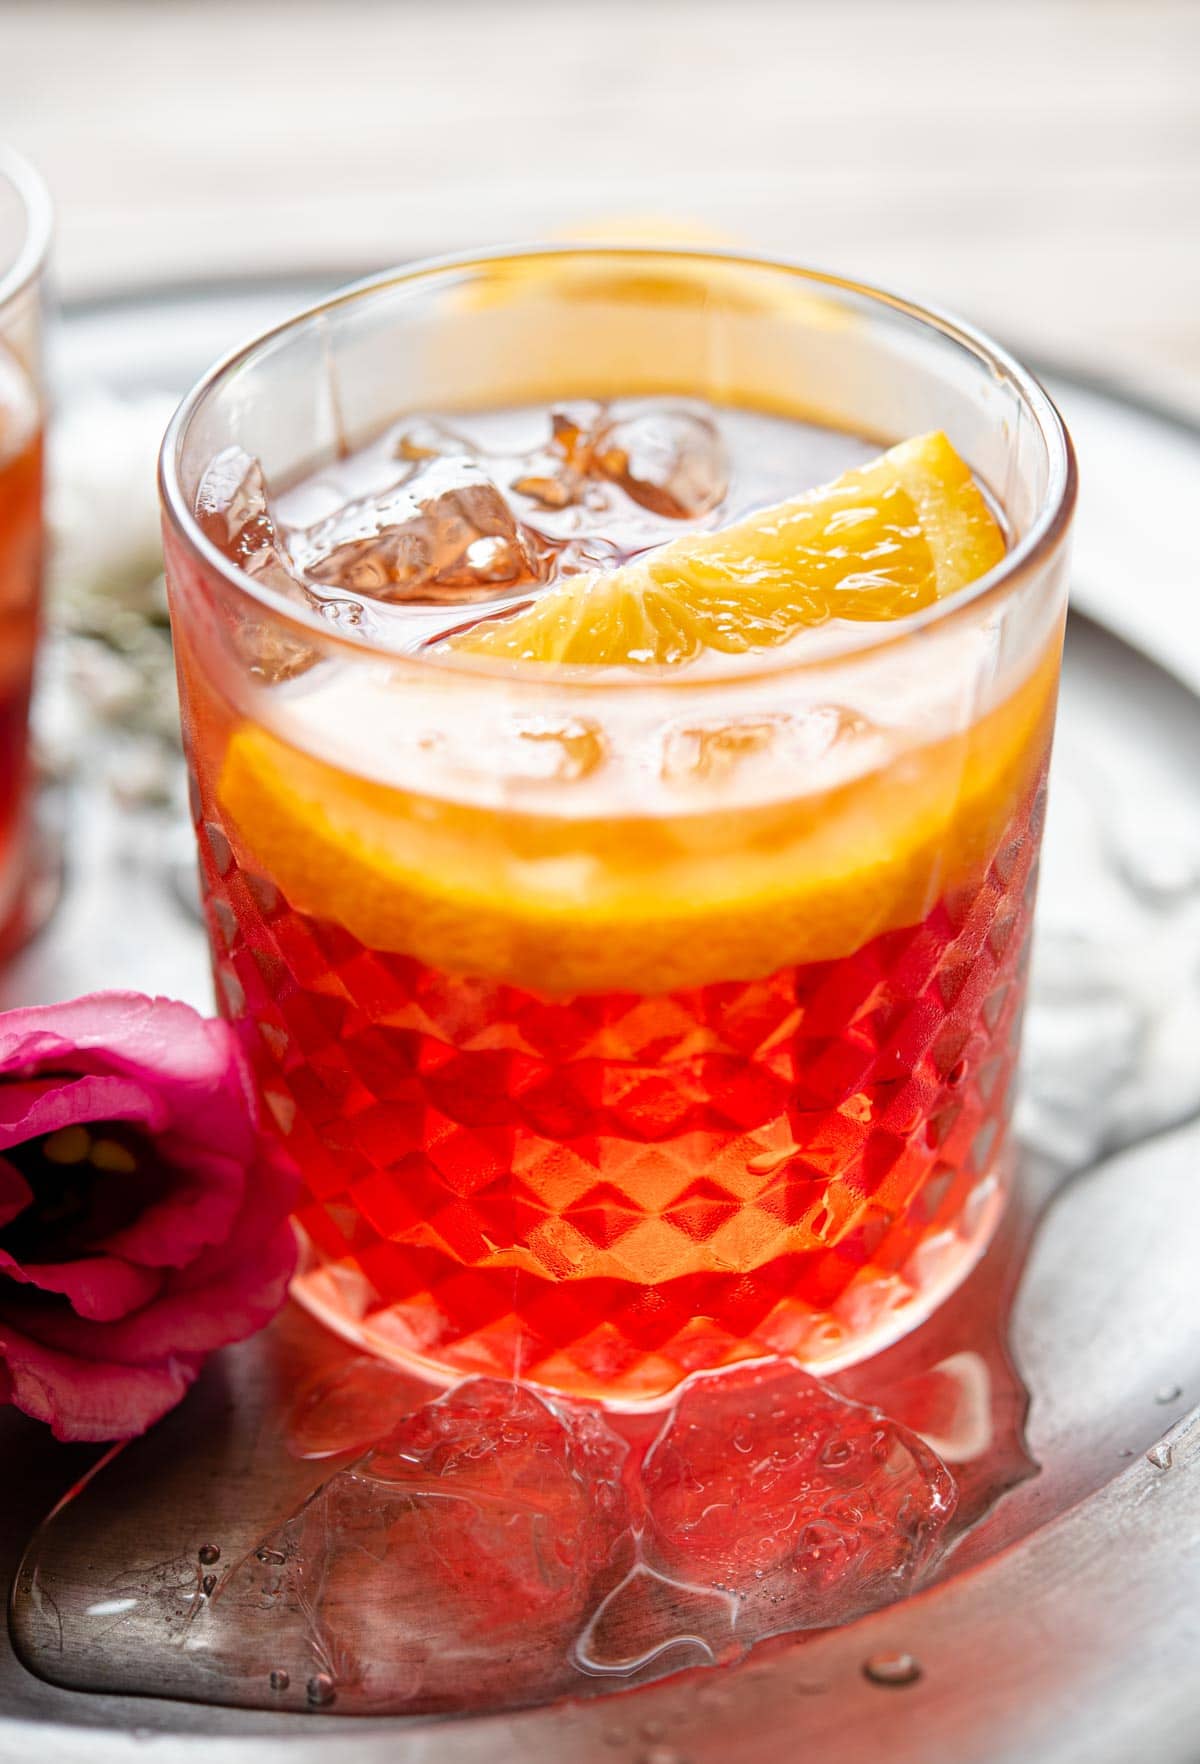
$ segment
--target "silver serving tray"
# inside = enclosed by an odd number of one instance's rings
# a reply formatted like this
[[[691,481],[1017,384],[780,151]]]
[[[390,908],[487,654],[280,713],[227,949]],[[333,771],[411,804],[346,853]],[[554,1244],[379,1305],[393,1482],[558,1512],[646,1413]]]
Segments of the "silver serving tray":
[[[1076,616],[1070,634],[1035,978],[1025,1126],[1041,1149],[1035,1171],[1057,1190],[1024,1272],[1012,1319],[1012,1347],[1033,1399],[1027,1440],[1043,1471],[1005,1496],[930,1590],[842,1629],[768,1645],[736,1667],[693,1673],[613,1696],[510,1715],[420,1722],[257,1711],[57,1687],[29,1674],[0,1635],[0,1760],[206,1759],[212,1764],[332,1759],[349,1745],[364,1764],[505,1764],[552,1758],[580,1764],[709,1764],[820,1756],[840,1764],[886,1756],[896,1764],[1193,1761],[1200,1748],[1200,1232],[1200,624],[1192,565],[1179,538],[1141,517],[1150,506],[1190,512],[1200,485],[1200,438],[1186,426],[1092,388],[1056,386],[1079,443],[1083,475]],[[116,983],[210,1003],[205,946],[187,897],[187,836],[168,812],[113,797],[113,738],[64,789],[68,867],[64,897],[53,923],[3,977],[0,1003],[33,1002]],[[177,392],[211,357],[317,291],[293,285],[121,300],[69,314],[58,347],[61,384]],[[310,1324],[290,1318],[266,1339],[222,1355],[181,1410],[137,1448],[142,1479],[179,1474],[223,1407],[250,1414],[284,1353],[308,1354]],[[60,1446],[14,1412],[0,1412],[0,1581],[8,1585],[35,1526],[98,1454]],[[184,1530],[215,1514],[233,1520],[252,1496],[231,1471],[208,1505],[198,1480]],[[872,1682],[863,1665],[889,1649],[914,1655],[922,1674],[901,1688]],[[81,1588],[102,1571],[79,1536]],[[112,1640],[113,1671],[126,1665],[119,1625]],[[20,1599],[17,1622],[29,1647],[29,1600]],[[116,1525],[94,1547],[112,1549]]]

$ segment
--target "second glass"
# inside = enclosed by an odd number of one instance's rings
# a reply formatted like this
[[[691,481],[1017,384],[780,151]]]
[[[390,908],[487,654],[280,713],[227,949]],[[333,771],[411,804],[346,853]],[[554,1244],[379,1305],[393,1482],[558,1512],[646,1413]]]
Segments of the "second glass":
[[[0,147],[0,956],[6,955],[30,928],[27,919],[31,827],[27,729],[40,618],[43,557],[43,402],[41,356],[42,282],[50,231],[50,201],[35,171],[16,155]]]
[[[350,291],[250,345],[203,381],[175,418],[163,454],[166,560],[205,897],[221,1007],[244,1033],[270,1114],[304,1172],[302,1301],[353,1341],[445,1380],[485,1371],[623,1404],[658,1398],[691,1371],[776,1352],[825,1369],[863,1357],[923,1318],[972,1266],[996,1227],[1012,1167],[1008,1125],[1065,603],[1065,550],[1075,485],[1070,445],[1048,398],[1004,353],[960,326],[868,289],[778,264],[683,252],[564,250],[465,260],[396,274]],[[478,610],[448,590],[420,608],[399,647],[355,592],[302,593],[276,539],[271,508],[303,482],[316,527],[367,443],[409,463],[438,455],[457,414],[554,407],[635,398],[699,400],[765,437],[748,479],[777,480],[770,423],[802,426],[816,478],[841,470],[840,447],[944,428],[1000,510],[1010,548],[1000,564],[961,593],[889,624],[836,623],[731,666],[574,667],[493,662],[425,647]]]

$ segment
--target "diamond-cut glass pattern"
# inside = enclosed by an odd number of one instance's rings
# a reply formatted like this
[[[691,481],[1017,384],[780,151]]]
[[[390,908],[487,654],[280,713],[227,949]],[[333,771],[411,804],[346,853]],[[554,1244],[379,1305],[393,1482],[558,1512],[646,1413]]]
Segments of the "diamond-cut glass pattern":
[[[518,1373],[571,1390],[636,1398],[659,1393],[691,1370],[769,1351],[794,1351],[813,1364],[844,1358],[915,1317],[967,1267],[995,1222],[1020,1009],[1040,802],[1011,828],[981,883],[941,900],[921,925],[880,935],[848,958],[662,996],[617,994],[547,999],[505,984],[435,972],[404,956],[366,949],[340,927],[296,913],[268,879],[241,871],[216,820],[200,825],[201,862],[220,998],[250,1047],[267,1106],[306,1175],[300,1218],[317,1258],[299,1293],[383,1352],[422,1356],[448,1372]]]

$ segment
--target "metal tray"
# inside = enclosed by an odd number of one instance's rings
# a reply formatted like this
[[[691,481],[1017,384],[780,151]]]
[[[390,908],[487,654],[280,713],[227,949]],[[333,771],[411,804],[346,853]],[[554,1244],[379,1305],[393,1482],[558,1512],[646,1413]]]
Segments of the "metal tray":
[[[1170,1764],[1200,1757],[1200,1409],[1200,1184],[1200,640],[1183,543],[1137,519],[1153,485],[1158,506],[1190,507],[1200,480],[1200,437],[1185,425],[1092,388],[1055,385],[1079,444],[1085,487],[1056,776],[1048,836],[1023,1121],[1056,1194],[1025,1269],[1012,1320],[1012,1346],[1033,1399],[1028,1442],[1043,1471],[1004,1497],[930,1590],[844,1628],[768,1645],[736,1667],[682,1675],[629,1693],[506,1716],[417,1723],[254,1711],[57,1688],[29,1675],[0,1636],[0,1760],[134,1760],[149,1756],[249,1761],[333,1759],[337,1747],[392,1764],[506,1764],[553,1758],[588,1764],[696,1764],[820,1755],[847,1764],[885,1752],[897,1764],[1114,1763],[1139,1754]],[[0,1002],[48,999],[112,983],[171,993],[210,1004],[204,940],[188,901],[189,833],[166,808],[129,794],[126,747],[114,736],[59,791],[68,861],[64,898],[51,925],[4,976]],[[321,290],[293,284],[146,296],[69,313],[58,344],[58,374],[74,398],[173,394],[227,345]],[[7,1585],[36,1522],[96,1459],[95,1451],[58,1446],[20,1416],[0,1410],[0,1582]],[[901,1688],[872,1682],[863,1665],[887,1649],[913,1654],[922,1674]],[[209,1380],[170,1422],[175,1449],[204,1424]],[[249,1389],[261,1348],[235,1349],[220,1377]]]

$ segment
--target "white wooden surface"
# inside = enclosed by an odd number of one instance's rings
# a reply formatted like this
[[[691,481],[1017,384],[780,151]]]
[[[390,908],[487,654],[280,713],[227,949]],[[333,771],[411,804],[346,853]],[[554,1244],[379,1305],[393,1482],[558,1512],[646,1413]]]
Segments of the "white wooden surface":
[[[143,282],[297,267],[360,272],[412,253],[559,232],[609,217],[668,217],[934,298],[972,316],[1022,348],[1127,379],[1200,411],[1200,5],[1182,0],[522,0],[0,0],[0,131],[40,161],[60,204],[59,286],[69,296]]]

